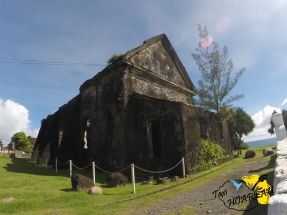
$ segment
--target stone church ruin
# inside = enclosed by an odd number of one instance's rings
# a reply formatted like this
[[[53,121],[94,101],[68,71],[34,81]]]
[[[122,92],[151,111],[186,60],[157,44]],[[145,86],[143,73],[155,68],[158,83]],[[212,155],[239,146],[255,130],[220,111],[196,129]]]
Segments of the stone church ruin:
[[[84,166],[94,161],[97,165],[106,170],[119,170],[132,163],[145,165],[152,164],[157,165],[163,162],[166,167],[170,167],[179,162],[183,156],[185,160],[186,173],[190,174],[197,163],[199,154],[199,140],[209,138],[218,142],[229,155],[231,151],[227,121],[220,118],[217,114],[195,106],[191,103],[196,89],[167,37],[163,34],[146,40],[142,45],[130,51],[123,55],[92,78],[84,82],[80,87],[79,94],[53,114],[43,120],[32,155],[32,159],[36,160],[40,157],[43,162],[46,157],[51,161],[57,158],[59,162],[65,162],[71,159],[78,166]]]

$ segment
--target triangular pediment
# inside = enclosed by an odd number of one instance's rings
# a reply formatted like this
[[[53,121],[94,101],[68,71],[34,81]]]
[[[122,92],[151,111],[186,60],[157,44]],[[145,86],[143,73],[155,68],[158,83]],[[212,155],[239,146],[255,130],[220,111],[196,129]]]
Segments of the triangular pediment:
[[[156,74],[157,75],[179,86],[190,90],[195,92],[195,88],[187,73],[185,69],[168,39],[164,33],[160,35],[156,36],[145,41],[144,40],[144,44],[126,53],[122,58],[126,60],[137,66],[145,69]]]

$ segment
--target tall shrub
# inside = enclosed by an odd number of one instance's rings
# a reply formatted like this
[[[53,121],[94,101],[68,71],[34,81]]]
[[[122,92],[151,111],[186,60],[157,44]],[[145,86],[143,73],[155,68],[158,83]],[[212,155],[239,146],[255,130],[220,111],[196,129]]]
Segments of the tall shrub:
[[[195,166],[195,170],[196,172],[206,170],[210,168],[219,164],[223,159],[227,157],[225,154],[225,150],[216,142],[209,139],[205,140],[201,139],[200,142],[200,152],[198,164]]]

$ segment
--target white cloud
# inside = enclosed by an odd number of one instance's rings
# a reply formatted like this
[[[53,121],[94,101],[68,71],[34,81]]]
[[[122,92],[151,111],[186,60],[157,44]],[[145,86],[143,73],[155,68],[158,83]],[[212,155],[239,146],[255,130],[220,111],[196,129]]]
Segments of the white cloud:
[[[0,97],[0,138],[4,143],[4,145],[7,145],[10,141],[12,136],[16,133],[21,131],[26,133],[26,135],[31,135],[29,136],[37,137],[39,129],[32,130],[31,127],[31,122],[28,117],[29,117],[29,111],[23,106],[13,101],[9,100],[4,101]]]
[[[281,105],[283,106],[284,105],[287,103],[287,99],[285,99]]]
[[[269,134],[267,130],[270,128],[270,118],[274,110],[276,110],[276,112],[281,112],[279,108],[274,107],[267,105],[264,109],[259,111],[251,116],[255,124],[255,127],[252,133],[251,132],[248,136],[244,136],[244,140],[247,142],[249,141],[253,141],[263,139],[267,139],[272,137],[276,137],[274,135],[272,136]]]

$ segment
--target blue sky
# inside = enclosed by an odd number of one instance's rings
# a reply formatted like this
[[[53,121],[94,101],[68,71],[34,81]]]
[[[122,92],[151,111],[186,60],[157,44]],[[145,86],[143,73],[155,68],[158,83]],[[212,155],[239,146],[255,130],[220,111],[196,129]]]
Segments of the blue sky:
[[[40,126],[41,119],[46,118],[48,114],[53,114],[61,106],[78,94],[80,85],[86,80],[92,77],[105,67],[97,66],[47,65],[47,62],[59,62],[93,64],[105,65],[108,58],[114,53],[124,53],[142,44],[144,40],[162,33],[166,34],[186,69],[192,81],[196,87],[201,75],[191,54],[196,53],[195,49],[200,41],[198,34],[198,25],[207,26],[210,36],[219,43],[220,48],[227,46],[235,67],[234,73],[243,67],[247,69],[230,95],[245,93],[245,98],[233,104],[243,108],[254,119],[256,126],[253,133],[244,138],[248,141],[270,137],[266,132],[272,111],[287,108],[287,87],[286,82],[287,70],[287,28],[286,24],[287,16],[287,2],[283,0],[257,0],[249,1],[235,0],[231,1],[209,0],[196,1],[154,0],[137,1],[129,0],[115,0],[79,1],[67,0],[59,1],[13,0],[15,1],[0,1],[0,47],[0,138],[7,144],[13,134],[19,131],[24,131],[29,135],[36,136]],[[45,61],[45,64],[28,64],[36,61]]]

